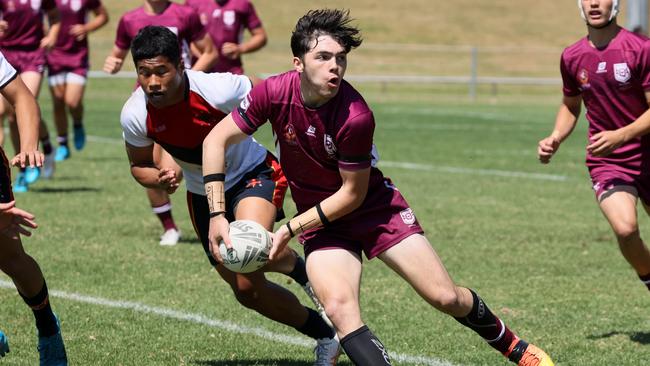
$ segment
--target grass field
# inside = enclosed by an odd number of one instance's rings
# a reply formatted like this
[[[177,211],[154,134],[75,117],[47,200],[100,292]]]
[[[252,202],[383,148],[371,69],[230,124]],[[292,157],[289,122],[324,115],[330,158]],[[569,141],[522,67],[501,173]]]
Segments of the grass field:
[[[523,337],[544,347],[560,365],[645,365],[650,357],[650,296],[617,251],[612,234],[595,206],[583,162],[585,127],[582,122],[550,166],[540,166],[535,157],[536,141],[550,131],[555,109],[553,103],[526,101],[470,104],[446,99],[404,97],[406,91],[382,92],[370,88],[365,91],[378,121],[375,139],[381,154],[384,172],[394,180],[411,205],[456,282],[476,289],[499,315]],[[58,166],[54,180],[37,182],[29,193],[18,196],[19,205],[35,213],[41,226],[32,238],[24,239],[26,249],[40,262],[51,290],[53,306],[60,316],[72,365],[308,365],[312,359],[310,342],[291,329],[266,320],[238,305],[227,287],[211,269],[193,235],[182,192],[174,195],[174,213],[186,239],[176,247],[158,247],[159,224],[149,209],[143,190],[131,179],[121,138],[117,115],[132,85],[132,80],[91,80],[86,100],[88,133],[92,136],[87,149]],[[470,331],[424,304],[414,292],[378,261],[366,262],[362,292],[363,317],[394,355],[397,364],[448,365],[504,365],[509,364]],[[11,354],[0,362],[7,365],[35,365],[35,333],[32,316],[4,276],[0,276],[0,327],[10,336]],[[276,274],[272,278],[288,286],[307,302],[297,285]],[[44,96],[40,101],[46,117],[51,115],[49,100]],[[648,238],[648,220],[644,217],[640,225]],[[285,208],[293,215],[294,207],[288,199]],[[270,139],[263,133],[260,140],[268,144]],[[351,365],[344,356],[342,365]]]

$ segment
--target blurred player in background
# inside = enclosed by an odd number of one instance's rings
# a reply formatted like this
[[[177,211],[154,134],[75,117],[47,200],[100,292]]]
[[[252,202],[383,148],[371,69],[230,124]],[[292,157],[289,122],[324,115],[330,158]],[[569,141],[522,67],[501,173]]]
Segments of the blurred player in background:
[[[271,122],[277,140],[281,162],[299,213],[275,232],[270,257],[274,258],[295,234],[299,234],[307,257],[307,273],[314,290],[337,331],[343,348],[354,364],[365,366],[391,365],[388,350],[362,321],[359,300],[363,252],[369,260],[377,257],[409,283],[424,300],[477,333],[491,346],[520,366],[549,366],[554,364],[545,352],[515,335],[487,306],[477,293],[467,288],[456,286],[425,236],[413,212],[397,188],[375,167],[376,155],[373,144],[374,116],[361,95],[343,79],[347,66],[347,53],[362,43],[358,28],[351,26],[348,12],[339,10],[312,10],[299,20],[291,36],[294,70],[267,79],[255,87],[237,109],[216,125],[204,142],[203,175],[223,174],[226,148],[246,138],[267,121]],[[215,215],[210,222],[210,244],[214,256],[217,252],[219,239],[228,242],[228,222],[223,215]],[[205,189],[216,193],[207,200],[215,213],[227,210],[223,182],[208,182]]]
[[[564,50],[561,59],[561,71],[564,97],[556,118],[554,131],[538,143],[538,157],[545,165],[558,150],[561,144],[572,132],[579,118],[583,100],[589,127],[586,161],[598,205],[615,233],[621,253],[636,272],[642,282],[650,289],[650,252],[640,237],[636,207],[639,197],[647,213],[650,206],[650,138],[650,113],[648,109],[650,101],[650,41],[644,36],[633,33],[617,25],[616,18],[620,4],[615,0],[578,0],[580,12],[587,25],[588,35]]]
[[[267,39],[266,33],[252,3],[248,0],[185,0],[186,4],[194,9],[199,14],[201,22],[210,35],[218,51],[220,57],[211,70],[215,72],[230,72],[236,74],[244,74],[241,55],[257,51],[266,45]],[[245,43],[243,40],[245,28],[250,32],[250,37]]]
[[[0,11],[2,18],[0,22],[0,48],[9,62],[20,73],[22,80],[37,99],[40,92],[41,82],[46,63],[45,52],[55,46],[60,27],[59,13],[54,0],[30,1],[0,0]],[[39,138],[42,144],[45,155],[45,162],[43,168],[43,174],[47,179],[54,174],[54,155],[46,124],[41,120],[39,132]],[[14,192],[26,192],[29,184],[35,182],[40,176],[40,168],[34,166],[33,168],[21,169],[13,186]],[[8,117],[12,141],[15,151],[20,151],[20,140],[15,122],[15,115],[9,104],[5,102],[0,109],[0,120],[6,115]],[[44,33],[43,15],[48,17],[49,28],[47,34]]]
[[[66,160],[71,155],[68,143],[68,128],[67,111],[71,115],[73,123],[74,145],[77,150],[83,149],[86,139],[83,124],[83,98],[89,65],[88,54],[88,34],[104,26],[108,21],[108,14],[100,0],[56,0],[61,18],[61,29],[55,47],[47,54],[48,72],[48,79],[53,102],[53,111],[55,124],[57,131],[57,139],[58,145],[55,156],[56,161]],[[87,21],[88,13],[94,13],[94,19]]]
[[[31,92],[22,81],[17,72],[0,53],[0,93],[11,106],[15,112],[20,141],[20,149],[16,156],[9,163],[2,149],[0,149],[0,227],[0,269],[11,278],[19,294],[32,310],[35,318],[38,335],[38,349],[40,356],[40,365],[49,366],[60,366],[67,365],[67,358],[58,320],[50,306],[47,286],[39,266],[35,260],[24,251],[20,235],[31,236],[30,230],[37,227],[33,215],[16,207],[11,187],[10,166],[29,167],[42,167],[43,155],[38,149],[38,134],[40,119],[40,111],[35,99]],[[0,332],[0,358],[10,351],[7,339],[4,333]]]
[[[313,293],[308,283],[304,262],[294,251],[287,249],[273,262],[256,272],[245,274],[235,273],[218,264],[211,255],[208,244],[209,219],[216,214],[226,216],[230,219],[252,219],[272,231],[278,213],[282,215],[282,204],[287,184],[276,158],[255,140],[249,138],[228,151],[229,176],[226,185],[228,191],[227,198],[231,203],[229,211],[217,213],[209,210],[203,181],[222,177],[203,177],[201,165],[203,140],[215,124],[238,105],[251,88],[251,81],[245,76],[222,73],[207,74],[185,70],[180,60],[180,52],[173,33],[164,27],[146,27],[134,38],[132,52],[140,87],[132,95],[122,110],[121,122],[133,176],[140,184],[173,192],[178,188],[179,182],[173,169],[159,169],[153,162],[153,143],[160,143],[182,167],[186,181],[188,208],[197,234],[211,263],[220,275],[231,287],[238,301],[243,305],[258,312],[268,318],[290,326],[302,333],[317,340],[317,365],[329,365],[332,358],[338,356],[339,345],[333,330],[316,311],[303,306],[291,292],[265,278],[264,270],[286,274],[298,282],[309,295]]]
[[[190,68],[191,57],[189,49],[190,45],[201,54],[192,66],[192,70],[208,71],[217,60],[218,54],[210,37],[203,28],[196,13],[193,9],[167,0],[145,0],[143,6],[128,12],[123,15],[119,21],[115,43],[111,53],[106,59],[104,66],[104,71],[113,74],[120,70],[133,40],[139,31],[147,25],[157,25],[167,27],[176,35],[181,46],[184,64],[185,68]],[[164,232],[160,239],[160,245],[176,245],[181,237],[181,233],[173,220],[171,203],[168,193],[163,190],[148,188],[147,195],[153,211],[159,219],[163,227]],[[180,172],[180,168],[173,160],[159,145],[154,144],[154,161],[158,167],[168,167]]]

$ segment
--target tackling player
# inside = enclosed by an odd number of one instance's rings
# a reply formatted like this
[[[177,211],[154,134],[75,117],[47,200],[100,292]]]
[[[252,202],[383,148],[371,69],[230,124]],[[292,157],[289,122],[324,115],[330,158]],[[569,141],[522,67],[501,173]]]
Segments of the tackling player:
[[[411,208],[394,185],[374,166],[375,156],[373,146],[374,117],[361,95],[343,79],[347,65],[347,52],[361,44],[359,30],[350,25],[349,12],[338,10],[312,10],[299,20],[291,37],[294,70],[267,79],[255,87],[238,108],[217,125],[205,139],[203,151],[203,173],[206,177],[230,174],[225,167],[226,149],[248,137],[269,120],[277,138],[281,161],[299,214],[275,231],[270,258],[275,258],[293,236],[298,235],[307,257],[307,271],[313,288],[337,330],[343,348],[355,365],[374,366],[391,364],[387,350],[362,320],[359,299],[363,252],[370,259],[377,257],[403,278],[432,306],[456,318],[460,323],[478,333],[488,344],[519,365],[534,366],[554,365],[546,353],[516,336],[488,307],[474,291],[455,285],[425,236]],[[227,218],[217,213],[230,209],[224,195],[224,181],[208,181],[205,186],[211,210],[210,233],[210,248],[217,257],[220,238],[229,243]]]
[[[218,55],[210,37],[202,27],[197,15],[191,8],[166,0],[144,0],[143,6],[128,12],[123,15],[119,21],[115,43],[111,53],[105,60],[104,71],[113,74],[120,70],[133,40],[139,30],[149,25],[166,26],[176,34],[183,51],[184,66],[189,68],[191,63],[189,47],[190,43],[201,54],[192,67],[193,70],[208,71],[217,59]],[[173,220],[171,202],[167,193],[163,190],[147,189],[147,195],[154,213],[159,219],[163,227],[164,232],[160,239],[160,245],[176,245],[180,238],[181,234]],[[178,171],[181,170],[163,149],[154,144],[155,163],[161,167],[170,167]]]
[[[61,28],[55,47],[47,54],[48,78],[53,104],[53,112],[57,133],[57,139],[58,145],[55,156],[55,161],[62,161],[68,159],[70,155],[70,151],[68,143],[68,125],[66,107],[72,118],[75,148],[79,150],[83,149],[86,139],[83,124],[83,98],[89,65],[88,56],[88,34],[104,26],[108,21],[108,14],[100,0],[55,0],[61,16]],[[87,22],[87,15],[90,11],[94,14],[94,18]]]
[[[142,186],[160,189],[172,193],[180,186],[174,169],[159,169],[154,163],[153,144],[157,143],[170,153],[182,168],[186,180],[188,208],[195,230],[203,245],[206,255],[219,274],[231,287],[238,301],[243,305],[258,312],[268,318],[293,327],[300,332],[317,340],[317,365],[330,365],[338,356],[339,345],[333,330],[316,311],[303,306],[291,292],[265,278],[264,271],[280,272],[288,275],[310,292],[304,261],[288,248],[277,255],[275,259],[261,270],[248,274],[233,273],[217,263],[209,252],[208,233],[210,218],[220,214],[232,220],[239,219],[255,220],[270,231],[281,209],[287,182],[275,157],[251,137],[228,150],[228,178],[224,185],[230,209],[216,213],[208,207],[202,172],[202,141],[215,124],[236,107],[251,88],[250,80],[244,76],[225,73],[207,74],[184,69],[175,35],[165,27],[147,26],[135,38],[132,45],[132,53],[140,86],[132,95],[122,109],[121,122],[133,176]],[[220,177],[207,177],[208,181]]]
[[[564,96],[551,135],[541,140],[538,145],[538,157],[545,165],[558,150],[561,144],[572,132],[580,115],[581,105],[584,100],[589,128],[586,161],[597,203],[615,233],[621,253],[636,272],[642,282],[650,289],[650,252],[640,237],[636,207],[639,197],[647,212],[650,206],[650,173],[648,165],[650,155],[650,113],[648,109],[650,101],[650,41],[646,37],[626,30],[617,25],[616,17],[619,10],[619,2],[615,0],[578,0],[579,11],[587,26],[588,35],[564,50],[561,59],[561,69]]]
[[[40,120],[40,111],[35,99],[31,92],[22,81],[17,72],[0,53],[0,93],[15,111],[20,141],[20,150],[10,163],[5,156],[4,151],[0,149],[0,269],[11,278],[19,294],[31,309],[35,318],[38,335],[38,349],[40,356],[40,365],[49,366],[60,366],[67,365],[67,358],[58,320],[50,306],[47,286],[39,265],[32,257],[25,253],[21,240],[20,235],[31,236],[30,230],[37,227],[33,215],[16,207],[11,187],[10,166],[16,166],[24,168],[27,166],[36,167],[42,166],[44,156],[38,150],[38,132]],[[0,331],[0,357],[9,351],[7,337]]]
[[[0,47],[9,63],[15,67],[25,84],[37,99],[40,92],[41,82],[46,62],[45,52],[55,45],[60,27],[59,13],[54,0],[46,0],[35,2],[28,1],[0,0]],[[54,155],[47,128],[45,124],[41,119],[39,131],[39,138],[42,144],[45,155],[45,160],[43,168],[43,175],[48,178],[54,174]],[[14,192],[27,192],[29,184],[34,182],[40,177],[40,168],[36,167],[22,169],[16,178],[13,188]],[[16,118],[9,104],[3,103],[0,107],[0,120],[4,115],[8,117],[12,141],[15,151],[20,151],[20,140],[16,123]],[[43,15],[48,17],[49,29],[46,35],[44,32]],[[0,127],[0,135],[3,131]]]

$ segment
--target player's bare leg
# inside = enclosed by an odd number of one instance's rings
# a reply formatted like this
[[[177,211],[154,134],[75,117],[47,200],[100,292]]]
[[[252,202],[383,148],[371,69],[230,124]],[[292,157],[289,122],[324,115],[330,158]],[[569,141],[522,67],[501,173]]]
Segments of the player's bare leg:
[[[628,262],[634,269],[639,277],[650,290],[650,252],[640,236],[638,226],[637,205],[638,195],[635,188],[628,186],[618,186],[613,189],[603,194],[600,199],[599,205],[605,217],[606,217],[616,236],[620,251]],[[644,208],[648,211],[647,207],[644,204]]]
[[[84,148],[86,139],[85,135],[85,131],[83,123],[83,116],[84,112],[83,97],[85,90],[85,84],[71,82],[66,84],[65,97],[65,104],[72,118],[73,124],[73,132],[74,142],[76,150],[81,150]]]
[[[448,273],[439,257],[426,238],[420,234],[415,234],[408,237],[379,255],[380,259],[409,283],[423,299],[437,309],[452,316],[462,324],[476,332],[492,346],[511,360],[521,366],[538,366],[553,365],[552,359],[540,349],[521,340],[497,317],[490,310],[480,297],[474,292],[466,288],[456,286]]]
[[[63,365],[67,364],[67,358],[58,320],[52,311],[49,301],[49,296],[46,284],[40,268],[34,259],[25,252],[19,237],[9,238],[3,235],[0,239],[0,269],[12,279],[20,295],[28,306],[32,309],[35,319],[39,338],[38,349],[40,354],[41,364],[52,364]]]
[[[58,145],[55,156],[55,161],[62,161],[68,159],[70,156],[70,151],[68,141],[68,122],[65,102],[66,84],[57,84],[59,85],[50,86],[50,92],[52,97],[53,107],[53,117],[57,133],[57,141]]]

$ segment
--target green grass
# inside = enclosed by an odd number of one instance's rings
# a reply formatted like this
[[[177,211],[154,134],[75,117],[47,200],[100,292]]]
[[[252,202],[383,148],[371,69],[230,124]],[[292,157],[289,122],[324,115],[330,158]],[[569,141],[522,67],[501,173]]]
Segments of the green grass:
[[[595,204],[583,160],[586,129],[583,120],[550,166],[540,166],[535,157],[536,142],[551,130],[556,107],[552,103],[517,99],[468,101],[422,97],[421,90],[379,90],[371,85],[363,87],[377,119],[375,140],[384,161],[424,164],[431,169],[419,171],[387,166],[382,170],[393,179],[413,207],[429,238],[455,280],[478,291],[487,302],[517,333],[546,349],[560,365],[642,365],[650,358],[650,296],[620,255],[609,228]],[[269,321],[241,307],[207,263],[199,243],[194,238],[182,191],[173,196],[174,214],[186,239],[175,248],[158,247],[159,224],[149,209],[144,192],[130,176],[124,148],[120,142],[119,111],[133,85],[131,80],[91,80],[86,101],[88,134],[107,139],[90,141],[86,149],[58,166],[54,180],[37,182],[30,193],[17,196],[19,206],[36,214],[40,227],[33,237],[24,240],[26,250],[40,262],[51,289],[117,301],[128,301],[263,329],[295,337],[297,332]],[[54,295],[51,301],[61,320],[72,365],[308,365],[312,358],[309,348],[139,311],[90,304]],[[366,262],[362,291],[363,317],[392,353],[441,359],[461,365],[506,365],[506,361],[477,336],[448,317],[429,308],[410,288],[378,261]],[[12,352],[2,362],[7,365],[35,365],[35,331],[31,314],[14,291],[0,288],[0,328],[9,335]],[[490,175],[491,170],[564,176],[565,182]],[[295,283],[289,284],[284,276],[270,276],[297,293],[303,301],[308,301]],[[40,99],[45,117],[52,115],[47,96]],[[647,238],[648,219],[644,216],[640,223]],[[465,173],[449,172],[446,168],[466,168]],[[285,207],[291,215],[295,207],[288,199]],[[263,132],[260,139],[268,145],[270,136]]]

